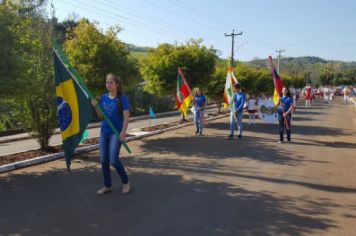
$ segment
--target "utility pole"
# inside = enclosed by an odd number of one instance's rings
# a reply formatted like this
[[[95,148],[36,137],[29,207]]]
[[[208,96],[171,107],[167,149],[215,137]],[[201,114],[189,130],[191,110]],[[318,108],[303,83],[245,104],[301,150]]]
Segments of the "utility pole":
[[[236,33],[235,35],[234,30],[233,28],[232,33],[233,34],[229,34],[229,35],[225,33],[225,37],[232,37],[232,47],[231,56],[231,60],[230,64],[233,69],[234,65],[234,37],[240,35],[242,35],[242,30],[240,33]]]
[[[276,50],[277,54],[278,52],[278,56],[277,71],[279,75],[280,72],[280,63],[281,53],[286,51],[283,49],[279,49],[281,50]]]

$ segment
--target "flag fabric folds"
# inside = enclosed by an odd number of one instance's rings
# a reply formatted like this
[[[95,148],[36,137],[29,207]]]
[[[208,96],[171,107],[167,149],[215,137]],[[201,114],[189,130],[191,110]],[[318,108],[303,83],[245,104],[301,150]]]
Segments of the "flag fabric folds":
[[[178,67],[177,87],[176,100],[176,104],[178,109],[186,116],[187,114],[188,108],[192,100],[191,90],[180,67]]]
[[[233,68],[230,67],[227,72],[226,80],[223,98],[224,106],[225,109],[231,105],[230,103],[233,93],[233,85],[238,82],[233,72]]]
[[[54,55],[54,66],[56,90],[56,99],[58,119],[61,132],[67,168],[70,169],[71,160],[75,149],[79,144],[83,137],[83,134],[88,124],[92,119],[92,109],[88,94],[83,89],[62,60],[60,52],[55,48],[53,49]]]
[[[274,84],[274,90],[273,101],[275,105],[278,105],[279,101],[279,100],[282,96],[282,94],[283,82],[278,73],[276,69],[273,65],[272,58],[273,57],[269,56],[269,59],[271,67]]]

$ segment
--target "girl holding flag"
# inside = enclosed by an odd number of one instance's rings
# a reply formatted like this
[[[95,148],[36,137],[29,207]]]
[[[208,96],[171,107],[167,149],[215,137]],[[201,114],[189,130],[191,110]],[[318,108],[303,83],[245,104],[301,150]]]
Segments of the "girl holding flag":
[[[120,134],[120,139],[118,139],[106,120],[102,122],[99,140],[100,159],[104,181],[104,187],[98,190],[96,194],[101,195],[106,193],[112,191],[111,175],[110,170],[110,164],[115,168],[121,179],[123,186],[122,193],[126,194],[130,192],[130,186],[127,174],[124,167],[119,158],[119,154],[121,146],[121,140],[125,141],[129,118],[129,101],[122,91],[122,84],[119,77],[113,74],[108,74],[106,77],[106,88],[108,92],[101,96],[99,103],[102,108]],[[92,105],[97,109],[98,117],[103,118],[97,107],[98,102],[96,100],[92,100]]]
[[[196,125],[196,131],[195,133],[200,136],[202,136],[203,127],[204,119],[204,111],[205,107],[206,99],[201,89],[199,88],[197,88],[194,98],[194,121]]]
[[[279,130],[280,138],[279,142],[282,143],[284,140],[283,135],[284,137],[284,129],[286,129],[287,137],[287,139],[290,143],[291,139],[291,115],[293,107],[293,99],[290,92],[287,87],[282,87],[282,92],[283,96],[280,98],[278,112],[279,126]]]

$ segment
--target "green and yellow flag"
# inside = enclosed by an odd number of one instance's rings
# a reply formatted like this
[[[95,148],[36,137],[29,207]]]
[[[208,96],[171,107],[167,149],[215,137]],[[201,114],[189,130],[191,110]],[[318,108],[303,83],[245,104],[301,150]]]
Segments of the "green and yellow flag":
[[[75,149],[79,144],[82,139],[82,137],[87,125],[92,119],[92,109],[88,94],[87,94],[78,81],[68,68],[71,65],[65,64],[66,61],[58,47],[53,49],[54,55],[54,67],[56,87],[56,100],[59,125],[62,133],[62,138],[66,162],[68,170],[70,169],[71,160]]]

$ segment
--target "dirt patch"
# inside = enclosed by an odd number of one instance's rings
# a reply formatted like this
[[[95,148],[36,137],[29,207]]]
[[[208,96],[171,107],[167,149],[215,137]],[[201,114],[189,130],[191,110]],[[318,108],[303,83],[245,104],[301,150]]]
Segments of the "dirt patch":
[[[177,121],[172,122],[163,124],[160,124],[148,127],[141,128],[140,130],[146,132],[151,132],[155,131],[169,128],[182,124],[189,123],[193,121],[190,117],[189,119]]]
[[[56,153],[64,151],[63,150],[63,145],[58,145],[56,146],[52,146],[47,150],[34,150],[23,152],[2,156],[0,158],[0,166],[16,162],[32,159],[38,157]],[[92,138],[85,140],[84,143],[79,145],[81,147],[92,145],[98,143],[98,138]]]

